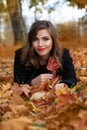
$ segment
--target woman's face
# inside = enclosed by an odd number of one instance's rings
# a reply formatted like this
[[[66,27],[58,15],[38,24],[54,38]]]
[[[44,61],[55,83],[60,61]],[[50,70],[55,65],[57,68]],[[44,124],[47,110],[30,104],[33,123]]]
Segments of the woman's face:
[[[41,57],[46,58],[44,57],[48,58],[50,51],[51,51],[53,42],[50,34],[47,29],[43,29],[38,31],[36,36],[34,40],[33,41],[33,46],[37,54]]]

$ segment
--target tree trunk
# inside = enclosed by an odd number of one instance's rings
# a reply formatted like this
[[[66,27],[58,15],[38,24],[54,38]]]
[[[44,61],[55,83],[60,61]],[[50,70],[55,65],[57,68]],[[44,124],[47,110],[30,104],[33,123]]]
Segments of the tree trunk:
[[[15,1],[9,0],[7,0],[7,8],[10,15],[13,29],[14,36],[15,42],[15,44],[20,42],[24,39],[23,34],[23,26],[21,20],[22,22],[22,20],[19,9],[20,9],[19,5],[20,7],[19,0],[13,0]]]

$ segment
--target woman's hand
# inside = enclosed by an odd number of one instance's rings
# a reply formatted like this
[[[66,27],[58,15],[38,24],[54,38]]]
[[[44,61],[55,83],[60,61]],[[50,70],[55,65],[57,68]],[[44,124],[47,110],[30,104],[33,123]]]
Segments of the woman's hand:
[[[62,87],[68,87],[68,85],[64,83],[59,83],[55,85],[55,90],[56,90]]]
[[[32,85],[38,85],[40,83],[44,82],[49,79],[52,79],[53,77],[53,75],[51,74],[40,74],[40,75],[33,79],[32,80],[30,83]]]

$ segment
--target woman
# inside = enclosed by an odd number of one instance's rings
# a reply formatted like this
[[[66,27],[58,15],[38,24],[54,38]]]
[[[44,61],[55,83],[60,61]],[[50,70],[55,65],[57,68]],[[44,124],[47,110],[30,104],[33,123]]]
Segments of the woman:
[[[62,49],[59,45],[57,34],[57,33],[52,23],[49,21],[41,20],[43,21],[36,21],[36,22],[32,24],[31,28],[28,34],[28,38],[26,44],[23,48],[19,49],[15,52],[14,69],[14,82],[16,82],[20,84],[39,85],[37,84],[44,82],[48,79],[50,79],[50,81],[53,77],[53,75],[47,68],[48,61],[50,57],[53,57],[56,61],[57,62],[59,67],[58,68],[56,71],[56,76],[60,76],[62,77],[61,81],[57,83],[56,87],[63,85],[61,84],[65,84],[69,87],[74,86],[77,82],[76,74],[74,68],[72,61],[72,58],[70,57],[69,50],[65,49]]]

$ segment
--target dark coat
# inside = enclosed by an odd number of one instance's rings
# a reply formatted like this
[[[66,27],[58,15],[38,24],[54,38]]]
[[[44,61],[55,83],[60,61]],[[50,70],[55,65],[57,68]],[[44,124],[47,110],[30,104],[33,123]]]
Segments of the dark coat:
[[[26,67],[20,62],[21,50],[22,49],[18,49],[18,51],[17,49],[15,53],[14,66],[14,82],[16,82],[20,84],[30,84],[30,81],[37,76],[44,73],[49,73],[49,72],[46,68],[46,66],[40,65],[42,66],[38,69],[37,69],[33,67],[30,69]],[[74,66],[72,62],[72,59],[69,53],[69,50],[65,49],[64,50],[62,58],[63,60],[63,66],[62,64],[63,69],[61,70],[62,69],[58,69],[56,73],[58,73],[56,74],[62,76],[62,81],[60,82],[65,83],[70,87],[73,86],[77,83],[76,73],[75,72]]]

